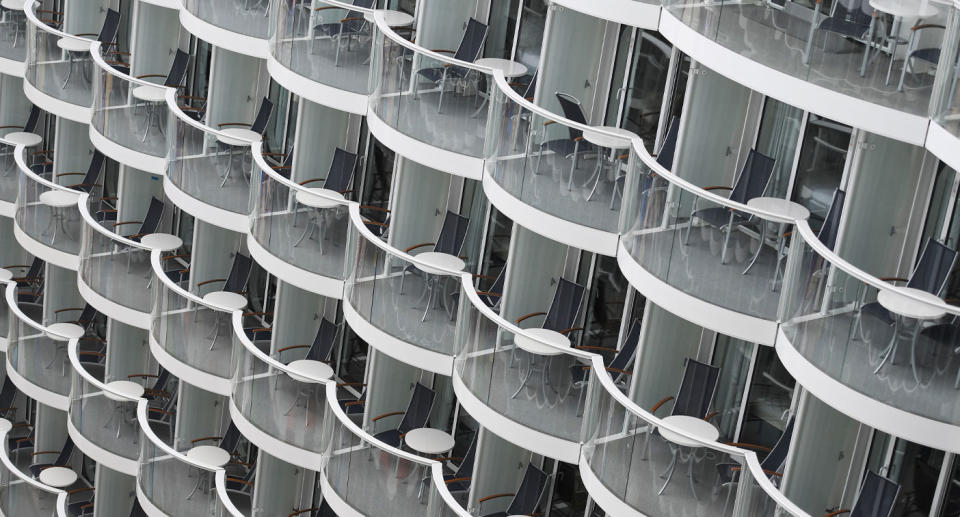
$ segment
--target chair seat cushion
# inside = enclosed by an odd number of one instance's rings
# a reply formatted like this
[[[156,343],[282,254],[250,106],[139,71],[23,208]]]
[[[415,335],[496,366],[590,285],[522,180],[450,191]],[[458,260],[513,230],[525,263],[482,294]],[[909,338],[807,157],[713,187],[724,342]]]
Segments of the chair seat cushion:
[[[929,63],[936,64],[939,62],[940,52],[940,48],[925,48],[921,49],[918,49],[910,53],[910,57],[911,57],[925,61]]]
[[[453,493],[458,492],[463,492],[469,490],[470,485],[470,481],[458,481],[446,485],[449,492]],[[444,475],[444,480],[446,481],[451,479],[455,479],[455,475]]]
[[[396,429],[391,429],[374,435],[374,439],[375,438],[391,446],[395,447],[399,447],[401,441],[400,436],[400,432]]]
[[[861,315],[867,315],[877,319],[887,325],[893,325],[894,320],[890,312],[879,303],[877,302],[872,302],[866,304],[861,307]]]
[[[846,21],[834,18],[828,18],[821,23],[819,27],[822,30],[835,33],[840,34],[854,38],[861,38],[869,29],[869,25],[865,25]]]

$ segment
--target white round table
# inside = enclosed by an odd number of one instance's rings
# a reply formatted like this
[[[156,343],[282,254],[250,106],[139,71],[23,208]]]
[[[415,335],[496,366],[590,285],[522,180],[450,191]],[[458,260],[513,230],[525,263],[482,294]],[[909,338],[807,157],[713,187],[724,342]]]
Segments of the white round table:
[[[6,134],[3,138],[11,144],[16,145],[22,145],[26,147],[34,147],[40,144],[44,140],[41,136],[34,133],[18,131],[19,132],[13,132]]]
[[[13,426],[12,422],[4,418],[0,418],[0,433],[5,433],[9,431]]]
[[[300,382],[314,384],[323,382],[320,379],[326,380],[332,378],[334,374],[332,367],[325,363],[318,361],[306,359],[303,359],[290,362],[287,366],[291,371],[287,372],[287,375]]]
[[[39,481],[49,486],[56,488],[62,488],[67,487],[73,484],[77,481],[78,477],[77,473],[67,467],[54,466],[42,470],[38,477]]]
[[[604,133],[586,130],[582,134],[584,140],[599,147],[596,162],[594,185],[586,199],[589,203],[595,193],[603,175],[603,168],[607,161],[614,165],[614,175],[611,179],[615,181],[620,173],[621,168],[618,164],[623,163],[617,150],[629,148],[632,140],[636,135],[631,131],[614,126],[598,126],[597,129],[602,129]],[[572,187],[573,175],[573,169],[571,168],[568,183],[568,190]],[[613,201],[613,191],[611,191],[611,209]],[[584,185],[589,184],[589,179]]]
[[[182,239],[175,235],[164,233],[153,233],[142,237],[140,241],[143,245],[147,246],[153,249],[157,249],[163,252],[172,251],[180,248],[183,244]]]
[[[246,307],[247,303],[246,297],[237,293],[226,291],[214,291],[203,296],[203,300],[224,310],[233,311]]]
[[[133,89],[131,93],[133,97],[139,100],[147,102],[165,102],[166,88],[159,86],[154,86],[142,85]]]
[[[699,448],[704,446],[704,442],[715,442],[719,437],[719,430],[707,421],[695,417],[679,415],[673,415],[663,418],[663,424],[669,424],[672,428],[681,430],[700,439],[702,441],[695,441],[664,427],[658,427],[659,432],[664,439],[678,446],[690,448]],[[666,475],[666,479],[657,495],[662,493],[670,482],[680,457],[678,447],[671,447],[672,458]],[[688,473],[690,481],[690,489],[696,498],[696,493],[694,485],[693,470],[694,459],[692,453],[687,455]]]
[[[481,58],[473,62],[477,65],[502,71],[505,78],[512,78],[522,76],[528,72],[528,68],[521,63],[507,59],[497,58]]]
[[[403,27],[411,25],[415,18],[411,15],[400,11],[392,10],[380,10],[388,27]],[[365,12],[362,17],[368,22],[375,23],[373,12]]]
[[[75,38],[61,37],[56,44],[60,49],[70,52],[84,52],[90,50],[91,40],[80,38]]]
[[[805,220],[809,218],[810,214],[809,210],[804,206],[786,199],[771,197],[759,197],[748,200],[747,206],[759,210],[772,213],[786,219]],[[783,256],[784,236],[787,223],[779,223],[776,242],[777,260],[776,267],[772,281],[774,286],[779,276],[780,266]],[[767,221],[761,218],[761,229],[760,244],[755,254],[743,272],[744,275],[755,265],[762,251],[766,239]]]
[[[462,271],[466,266],[464,261],[458,257],[446,253],[436,252],[424,252],[415,256],[417,261],[413,265],[418,269],[429,274],[439,275],[446,274],[451,270]]]
[[[49,190],[39,195],[38,200],[45,205],[58,208],[63,208],[76,204],[78,199],[78,194],[72,192],[61,190]]]
[[[455,445],[455,441],[452,435],[442,430],[431,428],[418,428],[407,432],[403,439],[405,444],[413,450],[422,454],[434,455],[444,453],[452,449]]]
[[[245,146],[255,141],[260,141],[262,137],[260,134],[249,129],[232,127],[221,130],[216,136],[217,141],[230,146]]]
[[[0,282],[7,282],[13,279],[13,273],[10,271],[6,269],[0,268]]]
[[[880,290],[877,295],[877,302],[886,309],[898,315],[913,319],[926,320],[942,318],[947,312],[936,305],[943,305],[943,300],[937,296],[920,289],[905,287],[895,289]],[[924,301],[918,301],[900,293],[907,293]]]
[[[221,467],[227,464],[230,460],[230,453],[222,448],[214,446],[204,445],[191,448],[186,454],[187,457],[198,462],[206,465],[213,469]]]
[[[3,0],[0,2],[0,6],[1,6],[5,9],[13,11],[23,11],[25,6],[26,0]]]
[[[345,199],[343,195],[338,192],[328,189],[315,187],[304,190],[298,190],[295,197],[297,202],[306,206],[321,209],[334,208],[345,204]]]
[[[540,328],[532,328],[530,329],[524,329],[526,334],[517,334],[514,338],[514,344],[519,348],[530,353],[543,356],[553,356],[562,354],[565,349],[570,347],[570,340],[564,335],[552,330]],[[535,341],[530,336],[540,339]],[[543,344],[544,341],[550,344]]]
[[[131,381],[119,380],[111,382],[105,385],[112,391],[103,390],[103,393],[105,397],[111,400],[119,402],[127,402],[134,398],[139,398],[144,394],[145,390],[143,386]]]
[[[80,339],[85,333],[85,329],[82,327],[73,323],[55,323],[47,326],[47,337],[56,341],[68,341],[71,339]]]
[[[140,85],[132,90],[131,95],[136,99],[145,102],[145,106],[146,114],[143,134],[141,138],[141,143],[145,143],[149,134],[151,127],[155,124],[162,136],[164,129],[164,122],[163,117],[165,113],[164,105],[166,88],[159,86]]]

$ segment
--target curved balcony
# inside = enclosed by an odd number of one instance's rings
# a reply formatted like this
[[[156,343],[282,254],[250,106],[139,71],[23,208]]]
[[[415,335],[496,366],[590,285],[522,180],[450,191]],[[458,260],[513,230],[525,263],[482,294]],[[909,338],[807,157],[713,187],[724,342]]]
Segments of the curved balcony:
[[[50,329],[26,315],[21,307],[17,304],[18,290],[16,283],[7,283],[5,293],[6,303],[11,316],[9,335],[9,342],[6,355],[7,373],[21,392],[42,403],[64,411],[68,410],[71,385],[69,368],[70,364],[67,352],[69,340],[77,338],[59,333],[54,329]],[[41,312],[40,308],[34,312]]]
[[[754,452],[714,442],[705,441],[640,408],[623,394],[606,373],[592,369],[585,421],[589,422],[585,431],[579,466],[582,480],[592,498],[610,515],[662,517],[677,515],[708,515],[720,517],[753,517],[767,515],[811,517],[789,501],[771,482],[770,477],[780,477],[763,471]],[[674,473],[672,466],[677,449],[663,437],[667,433],[693,445],[687,458],[680,457]],[[724,484],[719,478],[719,472],[728,469],[738,474],[738,482]],[[665,480],[662,475],[671,472]]]
[[[35,173],[25,162],[25,149],[20,145],[13,155],[19,170],[19,192],[15,206],[15,216],[14,233],[21,246],[33,255],[61,267],[77,271],[79,265],[79,257],[81,229],[82,224],[78,206],[79,192],[52,182]]]
[[[9,452],[7,448],[8,434],[12,427],[12,423],[5,419],[0,419],[0,439],[4,445],[0,458],[0,478],[3,482],[0,486],[0,514],[7,516],[67,517],[68,495],[66,491],[48,486],[34,479],[17,467],[9,457]]]
[[[491,86],[490,130],[486,141],[484,190],[491,202],[514,221],[554,240],[586,250],[611,256],[615,255],[618,241],[618,223],[624,178],[630,162],[628,150],[632,147],[630,133],[615,134],[604,128],[594,128],[554,115],[526,100],[509,86],[501,71],[493,71],[495,86]],[[583,140],[576,140],[572,135],[582,136]]]
[[[79,123],[87,124],[90,120],[92,97],[90,39],[74,36],[48,26],[34,10],[41,4],[29,3],[24,11],[27,21],[27,44],[26,67],[23,85],[26,96],[34,104],[51,113]]]
[[[310,376],[287,365],[296,357],[286,356],[287,364],[282,363],[252,342],[244,333],[242,311],[233,313],[233,371],[230,410],[232,421],[245,436],[261,449],[282,460],[307,469],[317,469],[323,462],[324,435],[323,431],[328,413],[325,396],[325,385],[334,381]]]
[[[138,501],[147,515],[151,517],[242,517],[250,514],[250,508],[240,511],[229,498],[225,488],[226,471],[221,467],[207,464],[191,458],[185,453],[178,451],[159,438],[150,427],[147,412],[147,405],[144,400],[137,408],[137,420],[141,433],[141,444],[136,482],[136,493]]]
[[[12,218],[15,216],[15,205],[19,188],[19,169],[14,157],[16,150],[15,145],[6,142],[0,139],[0,216]]]
[[[137,462],[140,451],[140,431],[137,424],[136,411],[140,398],[131,396],[104,382],[102,365],[97,365],[97,376],[90,372],[85,364],[80,361],[78,342],[70,342],[68,353],[73,371],[68,413],[67,428],[69,435],[85,455],[114,470],[133,476],[137,475]]]
[[[753,342],[772,344],[775,339],[777,312],[784,261],[784,234],[791,231],[794,220],[729,200],[708,190],[693,185],[665,170],[645,150],[639,140],[633,140],[631,171],[627,175],[621,221],[621,238],[617,256],[622,271],[633,286],[651,301],[688,320],[716,331]],[[731,232],[726,229],[732,221],[734,228]]]
[[[776,349],[784,365],[799,383],[820,399],[853,418],[878,429],[915,442],[952,451],[960,447],[960,401],[956,396],[958,374],[955,349],[960,345],[960,333],[956,332],[959,309],[924,291],[896,287],[861,271],[837,256],[820,243],[805,222],[798,222],[790,248]]]
[[[173,114],[168,125],[168,163],[164,185],[167,196],[182,209],[207,222],[226,229],[243,233],[248,231],[249,198],[251,176],[257,166],[254,162],[251,150],[252,141],[234,137],[208,127],[184,114],[177,105],[175,90],[169,89],[166,93],[166,100],[169,111]]]
[[[260,58],[266,58],[270,52],[267,39],[270,25],[270,0],[180,0],[181,7],[179,17],[181,25],[194,35],[215,45],[238,53]]]
[[[211,392],[226,396],[230,394],[232,338],[231,325],[232,310],[206,301],[177,284],[165,274],[159,250],[154,250],[150,258],[155,280],[159,280],[154,291],[149,337],[151,352],[161,365],[182,380]]]
[[[154,282],[150,260],[151,248],[120,235],[111,230],[114,221],[97,221],[90,211],[88,194],[83,193],[78,203],[82,224],[82,238],[78,274],[78,288],[85,299],[101,312],[124,323],[145,329],[149,328]]]
[[[250,252],[260,265],[284,281],[320,295],[340,299],[342,295],[348,230],[349,224],[347,203],[341,196],[337,199],[298,184],[281,175],[264,161],[259,143],[254,143],[253,156],[261,173],[252,186],[252,206],[247,241]]]
[[[94,42],[92,51],[93,73],[92,117],[89,127],[90,140],[99,150],[113,159],[131,167],[162,176],[165,170],[168,146],[166,131],[167,120],[166,93],[167,87],[132,77],[117,70],[106,62],[100,55],[100,42]]]
[[[960,138],[960,95],[954,73],[945,72],[936,74],[936,82],[932,91],[931,113],[933,120],[927,135],[926,147],[938,157],[955,169],[960,168],[960,153],[957,143]],[[960,53],[960,6],[954,5],[949,14],[939,56],[941,63],[955,63]],[[952,65],[946,65],[952,70]]]
[[[371,88],[368,124],[377,139],[406,157],[431,168],[478,180],[482,178],[484,142],[487,131],[488,110],[479,91],[469,95],[459,93],[452,87],[456,82],[469,83],[471,92],[474,86],[485,83],[492,86],[491,69],[422,48],[400,37],[387,24],[381,11],[373,14],[377,24],[372,54]],[[441,86],[447,76],[461,79],[447,79],[445,87]],[[441,78],[435,82],[430,78]]]
[[[6,74],[22,77],[24,73],[27,43],[27,22],[25,14],[22,10],[11,9],[6,11],[6,17],[0,25],[4,27],[4,36],[0,41],[0,66]],[[19,4],[24,5],[25,1]]]
[[[349,3],[336,0],[316,0],[312,3],[294,4],[281,1],[272,2],[274,28],[270,44],[271,56],[268,60],[268,68],[272,77],[289,90],[313,102],[351,113],[366,115],[373,25],[369,20],[347,20],[344,26],[349,34],[343,35],[340,31],[341,20],[346,18],[351,11],[361,13],[372,20],[373,10],[355,7]]]
[[[443,481],[443,471],[440,463],[389,446],[370,436],[349,419],[337,402],[336,385],[328,382],[326,389],[327,416],[325,463],[321,472],[321,485],[325,500],[338,515],[373,517],[411,516],[440,517],[471,517],[468,513],[456,503]]]
[[[463,293],[459,277],[465,273],[436,266],[393,248],[377,237],[365,226],[360,215],[359,205],[350,204],[351,234],[351,247],[356,250],[356,256],[350,258],[350,271],[345,284],[343,309],[345,318],[353,330],[373,347],[397,359],[421,369],[444,375],[451,375],[455,350],[454,339],[457,329],[456,306]]]

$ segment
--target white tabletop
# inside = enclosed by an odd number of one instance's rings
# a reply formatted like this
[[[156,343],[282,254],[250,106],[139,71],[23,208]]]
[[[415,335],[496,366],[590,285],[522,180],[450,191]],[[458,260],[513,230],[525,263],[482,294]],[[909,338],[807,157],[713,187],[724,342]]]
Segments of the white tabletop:
[[[113,392],[105,390],[103,392],[104,396],[111,400],[123,402],[124,401],[129,401],[130,398],[138,398],[142,396],[145,390],[141,385],[131,381],[121,380],[106,383],[106,387],[110,388]],[[123,397],[116,394],[118,393],[127,397]]]
[[[71,52],[82,52],[90,50],[91,40],[62,37],[57,42],[57,46],[62,49]]]
[[[8,281],[12,280],[13,276],[13,274],[10,270],[0,268],[0,281]]]
[[[230,461],[230,453],[224,449],[214,446],[204,445],[191,448],[186,454],[188,458],[192,459],[209,466],[215,468],[221,467]]]
[[[203,300],[224,309],[231,310],[238,310],[247,306],[247,298],[237,293],[226,291],[215,291],[204,295]]]
[[[13,132],[6,134],[3,138],[13,145],[23,145],[27,147],[33,147],[40,144],[43,140],[42,136],[32,133],[19,131],[17,132]]]
[[[451,450],[455,444],[454,438],[448,433],[438,429],[430,428],[418,428],[410,431],[404,436],[404,443],[409,447],[415,451],[424,454],[439,454]]]
[[[325,363],[319,361],[304,359],[293,361],[287,365],[289,369],[306,376],[298,375],[292,372],[287,372],[288,375],[295,380],[306,383],[318,383],[322,381],[316,379],[330,379],[334,374],[332,367]]]
[[[135,99],[150,102],[161,102],[165,101],[165,93],[166,91],[164,87],[142,85],[133,89],[131,93]]]
[[[47,329],[47,336],[52,339],[58,341],[68,341],[69,339],[80,338],[85,334],[84,328],[78,325],[71,323],[55,323],[46,327]]]
[[[462,271],[465,267],[465,262],[458,257],[449,254],[438,252],[426,252],[416,255],[416,259],[420,262],[414,264],[416,268],[429,274],[445,274],[450,270]]]
[[[413,16],[403,12],[394,10],[381,10],[385,21],[389,27],[402,27],[411,25],[414,20]],[[371,23],[376,23],[372,12],[366,12],[363,16],[365,20]]]
[[[262,137],[260,134],[245,128],[232,127],[221,130],[222,134],[218,134],[216,140],[227,145],[238,146],[248,145],[253,141],[260,141]]]
[[[943,302],[939,297],[919,289],[903,287],[896,290],[880,290],[877,295],[877,300],[880,305],[892,312],[905,317],[922,320],[937,319],[945,315],[946,311],[941,309],[934,305],[929,305],[900,294],[900,292],[907,292],[932,304],[942,304]]]
[[[338,207],[346,203],[343,195],[338,192],[329,189],[313,187],[306,190],[298,190],[296,196],[297,202],[306,206],[323,209]]]
[[[940,11],[928,1],[910,0],[870,0],[869,5],[877,10],[899,17],[916,17],[925,18],[934,16]]]
[[[525,334],[517,334],[514,338],[514,344],[521,349],[534,354],[548,356],[559,355],[563,353],[563,349],[570,347],[570,340],[564,335],[552,330],[540,328],[525,329]],[[532,339],[528,336],[534,336],[540,340]],[[542,341],[549,343],[549,345],[542,343]]]
[[[702,419],[689,416],[676,415],[665,417],[662,421],[675,429],[679,429],[695,436],[706,442],[715,442],[719,437],[719,432],[717,428],[708,422]],[[678,445],[689,447],[701,447],[705,444],[687,438],[676,433],[664,427],[659,427],[660,434],[667,440]]]
[[[63,467],[53,466],[42,470],[38,477],[41,482],[49,486],[57,488],[61,488],[69,486],[75,483],[79,476],[71,469]]]
[[[506,59],[498,58],[482,58],[476,60],[475,64],[502,71],[505,78],[510,78],[522,76],[528,72],[528,68],[521,63]]]
[[[171,251],[180,248],[183,244],[182,239],[175,235],[164,233],[153,233],[142,237],[140,241],[145,246],[162,251]]]
[[[601,147],[616,149],[623,149],[628,148],[631,144],[631,139],[637,135],[628,130],[613,126],[597,126],[597,129],[601,129],[608,133],[612,133],[612,135],[590,131],[588,130],[583,132],[583,138],[589,142]]]
[[[11,10],[20,11],[24,10],[26,0],[2,0],[0,4],[4,9]]]
[[[797,203],[785,199],[773,197],[758,197],[749,200],[747,204],[749,207],[779,215],[785,218],[807,220],[810,214],[807,208]]]
[[[50,190],[40,194],[37,199],[44,204],[53,207],[65,207],[77,204],[77,202],[79,195],[73,192],[60,190]]]

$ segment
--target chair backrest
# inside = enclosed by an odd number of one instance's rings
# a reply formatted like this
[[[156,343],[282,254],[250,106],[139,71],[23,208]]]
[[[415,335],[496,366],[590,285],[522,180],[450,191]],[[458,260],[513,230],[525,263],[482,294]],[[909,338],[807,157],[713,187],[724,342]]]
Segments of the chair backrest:
[[[868,470],[855,503],[850,513],[850,517],[890,517],[900,490],[900,484]]]
[[[364,12],[355,10],[350,10],[344,18],[348,22],[340,22],[343,23],[349,24],[352,26],[361,27],[365,21],[363,17]],[[355,7],[363,9],[371,9],[374,5],[374,0],[354,0],[351,4]]]
[[[453,478],[471,477],[472,475],[474,465],[478,433],[479,432],[474,433],[467,451],[456,471]]]
[[[729,197],[730,200],[745,204],[751,199],[762,196],[772,175],[775,160],[755,150],[751,149]]]
[[[487,25],[471,17],[468,21],[466,29],[454,57],[459,60],[472,63],[478,58],[486,38],[488,29]]]
[[[164,205],[163,201],[155,197],[151,198],[149,207],[138,232],[139,234],[143,235],[155,233],[160,224],[162,215],[164,209]]]
[[[443,224],[434,247],[434,251],[448,254],[458,256],[463,245],[469,224],[469,218],[447,210]]]
[[[583,124],[588,124],[580,102],[577,98],[565,93],[559,92],[555,92],[556,97],[561,106],[565,118]],[[568,126],[570,140],[572,140],[582,136],[582,131]]]
[[[241,435],[238,428],[231,422],[226,431],[221,438],[218,447],[229,452],[233,452],[239,442]]]
[[[719,378],[720,368],[697,361],[687,357],[685,369],[680,388],[676,397],[671,415],[682,415],[700,418],[705,417],[710,407]]]
[[[510,505],[506,511],[506,515],[526,515],[533,514],[542,496],[548,476],[545,472],[531,464],[528,465],[522,481]]]
[[[335,339],[338,332],[338,328],[336,324],[323,317],[315,338],[306,356],[307,359],[324,362],[329,361],[335,344]]]
[[[672,167],[677,143],[679,128],[679,117],[673,116],[670,122],[666,133],[657,153],[656,162],[667,170],[672,170]]]
[[[85,328],[92,324],[98,312],[91,304],[87,303],[84,306],[81,312],[75,321]]]
[[[265,132],[273,109],[273,102],[265,96],[262,100],[261,104],[255,119],[251,125],[250,130],[261,135]]]
[[[251,272],[252,264],[252,260],[250,256],[237,252],[234,258],[232,266],[224,285],[224,290],[238,293],[245,288]]]
[[[608,366],[617,369],[626,370],[630,365],[633,362],[640,337],[641,329],[641,324],[640,319],[635,318],[631,325],[630,329],[623,344],[612,361]]]
[[[162,390],[164,389],[169,378],[169,373],[165,368],[160,367],[156,378],[154,383],[152,387],[153,390]]]
[[[794,425],[794,418],[792,415],[779,439],[760,464],[761,468],[766,471],[777,472],[782,467],[785,462],[791,441]]]
[[[323,184],[326,189],[341,193],[351,189],[355,170],[358,158],[356,154],[337,147],[327,176]]]
[[[817,236],[819,241],[828,248],[832,250],[835,244],[839,232],[839,228],[845,197],[845,191],[836,188],[833,195],[832,200],[822,227],[820,229]]]
[[[523,93],[524,98],[532,101],[534,97],[536,90],[539,70],[535,70]]]
[[[436,392],[418,382],[415,386],[414,390],[404,416],[397,429],[401,433],[405,433],[411,430],[423,427],[425,426],[430,416]]]
[[[96,183],[100,175],[105,158],[103,154],[98,150],[93,153],[91,161],[80,185],[75,189],[86,192],[90,192]]]
[[[582,304],[585,287],[579,284],[560,278],[550,307],[545,317],[542,328],[559,332],[573,327]]]
[[[141,506],[138,500],[134,499],[132,508],[130,513],[130,517],[147,517],[147,515]]]
[[[495,307],[501,299],[505,283],[505,277],[506,267],[504,266],[491,285],[485,292],[492,294],[480,294],[479,296],[482,301],[490,307]]]
[[[186,74],[190,55],[182,50],[178,49],[163,86],[172,87],[179,87],[183,81]]]
[[[933,239],[928,239],[915,268],[906,286],[923,290],[935,295],[939,295],[943,288],[956,261],[957,251]]]
[[[118,34],[120,22],[120,13],[117,11],[112,9],[108,9],[100,32],[97,39],[102,44],[106,45],[112,43]]]
[[[39,119],[42,111],[38,106],[32,106],[28,119],[24,127],[24,132],[28,132],[30,133],[34,132],[39,122]]]
[[[42,259],[38,258],[34,258],[25,276],[28,278],[34,278],[39,279],[43,277],[45,269],[45,263]]]
[[[73,453],[74,449],[74,443],[71,437],[67,437],[62,448],[53,465],[64,466],[68,464]]]
[[[6,376],[0,389],[0,408],[7,408],[11,407],[17,391],[15,386],[8,376]]]

